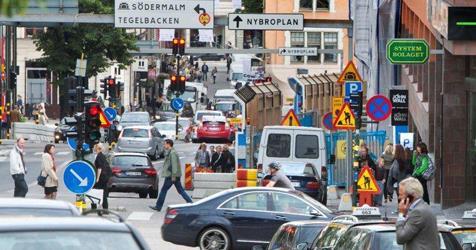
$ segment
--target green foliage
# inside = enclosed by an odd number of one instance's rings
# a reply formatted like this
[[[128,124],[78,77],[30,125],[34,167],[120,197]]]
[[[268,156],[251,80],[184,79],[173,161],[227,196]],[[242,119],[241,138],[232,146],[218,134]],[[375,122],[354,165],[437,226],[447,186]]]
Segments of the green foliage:
[[[132,34],[127,34],[125,29],[116,29],[112,25],[96,24],[79,24],[72,26],[61,26],[50,28],[47,31],[36,36],[34,41],[38,51],[43,51],[43,56],[40,60],[51,70],[57,73],[60,80],[75,73],[76,59],[81,58],[82,52],[87,60],[87,68],[86,73],[88,78],[106,70],[111,65],[113,61],[123,65],[128,65],[132,63],[132,55],[127,51],[138,49],[135,47],[136,37]],[[111,14],[113,11],[113,0],[79,0],[80,13]]]
[[[245,9],[244,9],[243,13],[263,13],[263,0],[242,0],[242,5],[243,5]]]
[[[0,15],[8,16],[9,17],[13,15],[19,14],[23,14],[28,5],[29,0],[0,0]]]

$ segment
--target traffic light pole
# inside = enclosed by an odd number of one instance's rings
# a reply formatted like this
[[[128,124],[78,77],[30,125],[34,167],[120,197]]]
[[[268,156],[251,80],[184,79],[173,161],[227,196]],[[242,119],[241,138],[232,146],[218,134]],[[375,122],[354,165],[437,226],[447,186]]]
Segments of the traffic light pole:
[[[180,111],[176,110],[176,124],[175,133],[175,139],[178,140],[179,126],[179,112]],[[176,57],[177,70],[176,68],[176,76],[178,77],[180,74],[180,57],[178,54]],[[180,95],[179,91],[176,91],[175,94],[177,98],[181,96]]]

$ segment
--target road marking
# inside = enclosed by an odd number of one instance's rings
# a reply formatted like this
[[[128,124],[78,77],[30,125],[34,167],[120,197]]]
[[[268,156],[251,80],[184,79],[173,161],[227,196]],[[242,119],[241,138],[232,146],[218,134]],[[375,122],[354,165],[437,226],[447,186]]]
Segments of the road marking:
[[[9,158],[5,156],[6,157],[0,157],[0,161],[7,161]]]
[[[59,152],[55,154],[59,156],[62,155],[67,155],[71,153],[69,152]]]
[[[35,157],[36,156],[43,154],[43,152],[38,152],[34,153]]]
[[[152,212],[133,212],[128,216],[127,220],[145,221],[149,221],[153,214]]]

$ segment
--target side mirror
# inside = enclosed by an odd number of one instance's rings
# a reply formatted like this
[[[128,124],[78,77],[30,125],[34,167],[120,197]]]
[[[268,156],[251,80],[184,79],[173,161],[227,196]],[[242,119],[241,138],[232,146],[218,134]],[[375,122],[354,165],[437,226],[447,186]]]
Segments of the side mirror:
[[[309,214],[315,217],[318,217],[322,215],[320,212],[314,209],[310,211]]]
[[[308,248],[308,243],[301,243],[297,245],[296,249],[299,250],[307,250]]]

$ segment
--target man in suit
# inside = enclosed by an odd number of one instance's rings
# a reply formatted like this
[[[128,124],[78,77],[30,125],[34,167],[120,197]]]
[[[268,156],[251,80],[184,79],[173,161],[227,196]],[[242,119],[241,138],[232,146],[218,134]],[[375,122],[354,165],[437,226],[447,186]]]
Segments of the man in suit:
[[[440,243],[436,217],[427,203],[422,200],[423,188],[420,182],[416,178],[410,177],[400,182],[399,187],[399,197],[400,201],[399,206],[399,214],[396,226],[396,231],[397,243],[404,245],[404,250],[425,250],[440,249]]]

